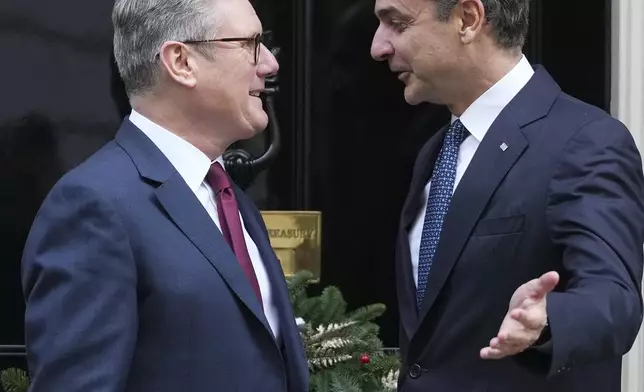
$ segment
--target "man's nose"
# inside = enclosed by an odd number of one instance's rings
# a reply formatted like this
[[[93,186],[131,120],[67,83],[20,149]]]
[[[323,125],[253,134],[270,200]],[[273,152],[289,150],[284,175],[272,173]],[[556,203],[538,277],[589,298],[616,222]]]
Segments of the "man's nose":
[[[279,65],[277,60],[271,51],[265,46],[261,44],[258,67],[257,71],[259,76],[264,77],[270,76],[276,74],[279,69]]]
[[[388,58],[393,55],[394,51],[393,47],[390,42],[385,36],[380,27],[379,27],[374,36],[371,47],[370,52],[373,59],[377,61],[382,61]]]

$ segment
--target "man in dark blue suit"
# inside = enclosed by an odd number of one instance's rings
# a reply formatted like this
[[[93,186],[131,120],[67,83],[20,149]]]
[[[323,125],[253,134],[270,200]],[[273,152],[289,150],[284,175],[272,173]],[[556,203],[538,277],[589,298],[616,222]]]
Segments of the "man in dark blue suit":
[[[399,381],[399,391],[482,392],[545,391],[549,392],[620,391],[621,356],[631,348],[642,322],[641,284],[644,235],[644,183],[641,158],[626,126],[602,111],[565,94],[542,67],[533,68],[521,53],[528,25],[529,0],[376,0],[375,12],[380,22],[370,50],[376,60],[386,60],[405,85],[404,97],[409,104],[428,102],[447,105],[452,114],[452,123],[428,141],[417,158],[409,194],[402,211],[396,261],[400,317],[400,344],[404,365]]]
[[[308,392],[308,371],[304,350],[290,304],[283,272],[272,250],[263,221],[256,207],[230,180],[223,167],[221,155],[232,142],[249,138],[266,128],[268,120],[259,95],[264,89],[264,78],[278,71],[277,61],[261,41],[262,26],[248,0],[116,0],[113,13],[115,57],[133,109],[112,141],[57,183],[42,205],[27,241],[23,261],[23,283],[26,300],[26,340],[33,392],[55,391],[154,392],[201,391]]]

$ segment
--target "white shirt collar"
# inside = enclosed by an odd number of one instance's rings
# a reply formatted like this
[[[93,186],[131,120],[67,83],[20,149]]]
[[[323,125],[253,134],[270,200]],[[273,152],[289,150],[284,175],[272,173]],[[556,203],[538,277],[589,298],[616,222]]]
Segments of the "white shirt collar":
[[[208,157],[204,153],[184,139],[168,130],[155,123],[133,109],[128,119],[143,132],[161,151],[175,168],[190,188],[195,194],[204,180],[212,163]],[[224,168],[223,160],[221,156],[216,159]]]
[[[480,143],[492,124],[501,112],[528,82],[534,74],[534,70],[524,55],[521,60],[501,79],[491,87],[471,104],[460,117],[462,123],[472,136]],[[458,117],[452,115],[452,122],[454,122]]]

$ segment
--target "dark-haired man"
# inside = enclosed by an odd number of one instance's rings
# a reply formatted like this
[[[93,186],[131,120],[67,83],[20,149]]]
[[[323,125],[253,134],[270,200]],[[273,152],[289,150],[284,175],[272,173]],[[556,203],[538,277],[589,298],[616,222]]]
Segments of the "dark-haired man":
[[[376,0],[375,12],[380,21],[370,50],[374,59],[385,60],[405,85],[404,96],[409,104],[428,102],[447,105],[452,114],[452,122],[426,143],[417,158],[409,194],[403,209],[397,247],[397,282],[401,320],[400,343],[404,363],[399,391],[482,392],[546,391],[551,392],[620,391],[621,358],[632,346],[642,321],[641,287],[644,232],[644,182],[640,155],[627,128],[605,112],[564,94],[542,66],[533,68],[522,54],[529,18],[529,0]]]

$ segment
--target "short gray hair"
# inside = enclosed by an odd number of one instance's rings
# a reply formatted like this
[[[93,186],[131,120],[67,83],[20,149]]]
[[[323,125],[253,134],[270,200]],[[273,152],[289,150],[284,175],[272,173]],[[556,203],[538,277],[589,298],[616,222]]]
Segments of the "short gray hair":
[[[147,91],[157,83],[160,67],[160,63],[157,56],[163,43],[170,40],[184,41],[189,40],[212,39],[217,29],[219,20],[213,20],[217,15],[213,10],[216,0],[116,0],[113,10],[112,19],[114,30],[114,56],[128,96],[138,95]],[[195,50],[208,54],[198,44]]]
[[[527,35],[529,23],[530,0],[481,0],[485,10],[486,18],[486,22],[490,24],[497,43],[500,46],[507,49],[521,49],[525,43],[525,39]],[[436,4],[436,12],[439,20],[446,21],[459,0],[433,0]]]

